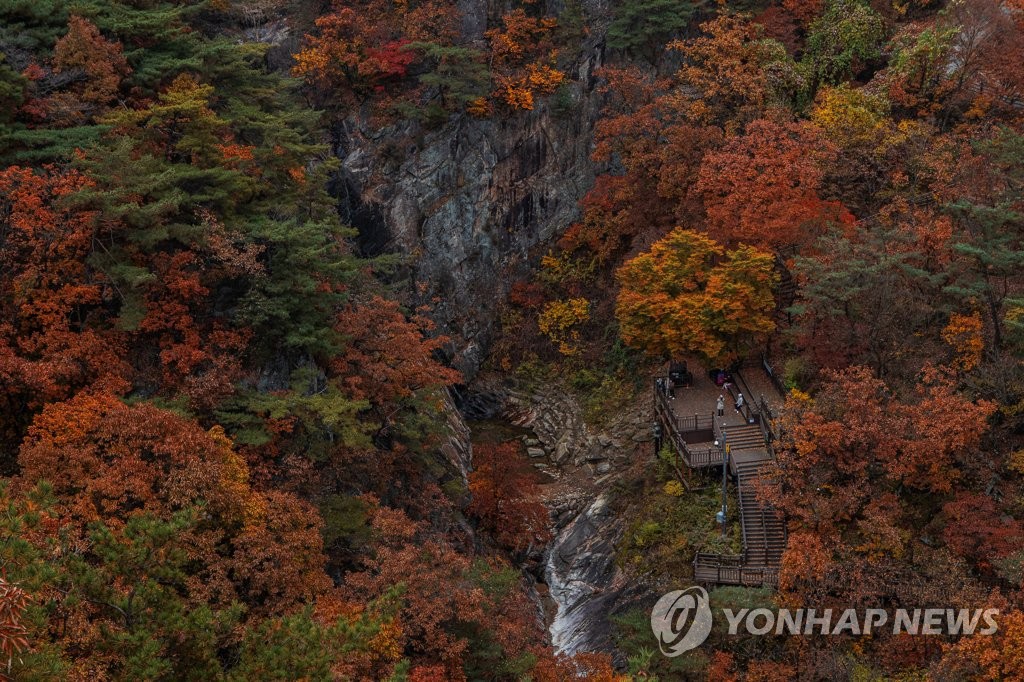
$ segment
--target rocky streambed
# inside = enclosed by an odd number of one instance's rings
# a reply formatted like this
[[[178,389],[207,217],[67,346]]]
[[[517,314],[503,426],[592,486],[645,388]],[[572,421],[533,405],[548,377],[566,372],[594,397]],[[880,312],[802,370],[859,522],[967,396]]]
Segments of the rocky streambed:
[[[650,405],[641,399],[598,431],[586,423],[579,403],[571,392],[553,383],[528,392],[496,388],[485,380],[463,397],[462,406],[468,417],[475,418],[476,433],[482,425],[493,439],[495,432],[522,439],[528,458],[541,475],[543,496],[550,513],[553,537],[540,562],[527,567],[536,581],[536,590],[554,648],[560,653],[570,654],[585,651],[614,652],[612,615],[627,610],[643,596],[643,588],[627,578],[616,564],[616,549],[625,527],[613,508],[614,483],[636,467],[648,466],[653,455],[650,439]]]

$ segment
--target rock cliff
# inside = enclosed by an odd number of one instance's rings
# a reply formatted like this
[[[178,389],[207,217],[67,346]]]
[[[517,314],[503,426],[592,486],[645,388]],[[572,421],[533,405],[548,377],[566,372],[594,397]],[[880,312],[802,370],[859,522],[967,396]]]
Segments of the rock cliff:
[[[395,252],[409,257],[415,302],[431,304],[440,332],[452,337],[454,364],[470,379],[477,371],[491,339],[496,305],[514,281],[528,273],[531,254],[570,225],[578,216],[578,202],[593,183],[594,170],[590,160],[593,125],[600,107],[594,73],[603,60],[601,42],[592,36],[568,72],[572,80],[559,93],[544,100],[532,111],[490,119],[456,116],[437,129],[424,132],[411,125],[374,130],[350,120],[337,131],[337,153],[343,164],[336,188],[343,217],[359,231],[358,243],[367,253]]]

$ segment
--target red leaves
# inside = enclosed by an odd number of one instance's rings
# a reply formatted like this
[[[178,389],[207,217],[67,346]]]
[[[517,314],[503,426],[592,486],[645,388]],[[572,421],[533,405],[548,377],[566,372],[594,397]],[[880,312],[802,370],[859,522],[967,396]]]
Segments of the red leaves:
[[[416,53],[408,47],[411,41],[403,39],[389,42],[379,48],[370,48],[367,52],[369,62],[379,78],[400,79],[407,76],[409,66],[416,61]]]
[[[820,131],[808,123],[779,123],[766,119],[758,119],[749,124],[744,135],[731,138],[721,149],[707,153],[701,167],[696,188],[703,195],[709,233],[728,244],[740,242],[775,248],[809,243],[831,223],[852,223],[853,218],[838,202],[822,200],[819,196],[825,165],[836,159],[837,149],[821,137]]]
[[[40,480],[49,480],[68,526],[83,535],[89,522],[101,520],[116,531],[132,516],[145,512],[166,520],[176,511],[202,504],[205,523],[191,531],[186,541],[204,567],[195,575],[194,592],[199,601],[243,595],[265,612],[282,613],[327,589],[319,516],[311,506],[286,492],[257,492],[250,487],[248,467],[219,427],[206,432],[193,422],[147,404],[129,406],[110,396],[81,393],[72,400],[47,406],[34,422],[20,452],[21,481],[26,488]]]
[[[349,104],[390,88],[413,87],[405,82],[410,68],[421,56],[409,45],[421,41],[452,45],[456,35],[457,12],[452,4],[438,0],[396,3],[389,0],[366,0],[358,4],[337,1],[332,12],[315,20],[319,35],[306,35],[304,48],[295,55],[296,64],[292,71],[310,82],[341,95],[343,103]]]
[[[519,552],[532,544],[542,544],[549,536],[547,510],[540,501],[535,472],[524,459],[524,455],[515,441],[501,444],[479,444],[474,447],[473,461],[474,470],[469,476],[469,487],[473,498],[468,510],[502,547]]]
[[[401,311],[398,303],[375,296],[365,304],[349,306],[339,317],[336,329],[349,340],[343,354],[332,362],[332,369],[341,377],[353,398],[369,400],[375,407],[383,407],[412,396],[419,390],[437,388],[459,382],[462,378],[457,371],[444,366],[433,358],[433,354],[444,346],[446,337],[427,338],[423,335],[432,329],[432,324],[427,318],[417,315],[407,318]]]
[[[992,571],[993,562],[1019,550],[1024,539],[1024,524],[1000,511],[991,497],[983,494],[964,491],[958,493],[954,500],[944,505],[943,510],[946,517],[946,526],[943,532],[943,539],[958,556],[975,561],[984,571]]]
[[[949,380],[933,372],[918,386],[918,400],[906,403],[893,397],[884,383],[873,377],[867,369],[854,367],[838,373],[826,373],[827,382],[812,401],[805,395],[793,393],[787,402],[783,426],[786,434],[785,448],[779,450],[780,477],[776,488],[767,494],[774,503],[803,525],[833,538],[847,521],[862,515],[871,498],[889,486],[898,484],[935,493],[948,492],[962,474],[963,466],[973,458],[988,427],[987,419],[995,406],[984,401],[975,403],[955,392]],[[894,511],[898,506],[891,504],[886,507]]]

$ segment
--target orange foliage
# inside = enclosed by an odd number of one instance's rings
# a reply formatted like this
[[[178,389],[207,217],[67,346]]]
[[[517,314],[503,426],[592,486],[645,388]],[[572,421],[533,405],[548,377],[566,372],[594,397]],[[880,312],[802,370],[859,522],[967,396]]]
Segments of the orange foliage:
[[[375,296],[365,304],[350,306],[340,314],[336,328],[348,341],[345,351],[332,362],[332,369],[341,376],[351,395],[357,399],[368,399],[375,407],[382,408],[414,395],[419,390],[437,388],[460,382],[462,376],[455,370],[444,366],[432,357],[447,341],[446,337],[427,338],[423,335],[432,330],[434,324],[427,318],[418,314],[408,318],[402,313],[398,303]]]
[[[721,149],[707,154],[701,167],[696,187],[703,194],[709,234],[726,243],[747,243],[775,248],[809,243],[831,223],[853,223],[853,217],[837,201],[824,201],[819,196],[824,166],[836,159],[837,149],[823,137],[818,129],[809,123],[779,123],[766,119],[759,119],[748,124],[744,135],[729,139]]]
[[[185,541],[203,566],[189,584],[195,601],[230,601],[237,591],[265,611],[281,613],[325,590],[330,583],[323,571],[324,561],[318,515],[309,505],[284,492],[259,493],[249,488],[247,467],[219,428],[208,432],[174,414],[146,404],[129,406],[109,395],[81,393],[69,401],[48,405],[32,424],[19,456],[21,486],[29,487],[39,480],[50,481],[67,526],[83,536],[90,521],[102,521],[116,530],[131,516],[146,512],[167,520],[176,511],[203,503],[205,515],[215,523],[198,526]]]
[[[438,665],[451,680],[464,680],[461,663],[468,641],[450,633],[451,627],[457,622],[483,621],[485,596],[481,589],[471,584],[468,578],[471,562],[442,541],[434,538],[418,538],[422,526],[411,521],[400,511],[378,507],[373,512],[371,521],[375,538],[375,554],[365,561],[365,570],[348,574],[345,584],[355,600],[364,601],[382,594],[393,585],[404,584],[401,620],[405,645],[429,668]]]
[[[892,101],[915,111],[919,116],[930,117],[955,109],[963,111],[966,118],[980,118],[991,108],[1007,110],[1024,89],[1024,78],[1019,67],[1024,57],[1024,37],[1020,29],[1020,11],[1010,11],[1004,0],[975,0],[956,4],[932,25],[921,22],[908,25],[894,37],[893,44],[904,49],[897,68],[888,69],[882,80]]]
[[[538,682],[571,682],[582,679],[592,682],[628,682],[634,678],[616,673],[609,655],[596,653],[580,652],[571,657],[565,656],[554,658],[547,656],[540,656],[538,662],[531,672],[534,679]]]
[[[956,368],[962,371],[970,371],[980,364],[984,350],[983,325],[980,313],[976,311],[966,315],[955,313],[950,316],[949,321],[942,333],[942,338],[953,348],[955,355],[953,363]]]
[[[55,74],[82,70],[84,78],[73,83],[68,90],[54,94],[47,98],[45,105],[50,118],[55,125],[67,125],[80,124],[88,117],[101,113],[115,100],[122,81],[131,71],[123,55],[120,43],[106,40],[89,20],[73,14],[69,19],[68,33],[55,43],[52,62]]]
[[[362,100],[389,87],[400,85],[419,56],[409,45],[419,41],[452,45],[457,36],[457,12],[453,4],[442,0],[430,0],[394,2],[390,0],[365,0],[354,3],[343,0],[335,0],[332,12],[316,19],[317,35],[306,35],[304,48],[295,55],[294,74],[321,88],[332,91],[348,104]]]
[[[876,488],[894,484],[935,492],[948,492],[962,475],[962,468],[974,461],[994,405],[985,401],[973,402],[957,394],[949,379],[933,371],[926,374],[918,388],[916,402],[904,403],[891,396],[885,384],[864,368],[856,367],[839,372],[825,372],[826,383],[813,400],[794,393],[787,401],[782,425],[786,436],[784,447],[778,449],[778,476],[764,493],[801,527],[812,529],[825,538],[836,539],[849,522],[872,510],[885,511],[881,506],[868,507],[868,501],[879,492]],[[877,538],[866,546],[872,551],[878,548],[877,533],[885,534],[884,526],[875,521],[863,528]],[[897,508],[889,504],[890,514]]]
[[[745,678],[745,682],[788,682],[796,677],[797,670],[792,666],[784,663],[772,661],[755,661],[750,662],[747,668],[747,674]]]
[[[569,251],[585,246],[603,264],[624,251],[636,240],[656,239],[674,226],[699,227],[693,217],[701,214],[703,197],[696,184],[704,163],[709,195],[714,192],[709,181],[717,169],[704,161],[725,161],[726,157],[710,157],[726,131],[733,132],[745,122],[766,113],[772,94],[765,68],[778,54],[778,46],[770,50],[760,38],[761,27],[734,17],[725,16],[703,24],[700,37],[671,44],[680,54],[683,65],[671,77],[659,78],[635,66],[602,68],[600,75],[606,79],[607,104],[595,128],[594,161],[621,165],[625,172],[600,176],[582,204],[583,220],[569,228],[560,244]],[[730,238],[734,230],[718,235],[718,220],[714,221],[713,236]],[[761,211],[770,215],[773,206],[761,205]],[[727,195],[733,187],[717,187]]]
[[[736,358],[750,345],[774,330],[773,311],[774,257],[746,245],[728,252],[711,239],[691,231],[677,229],[653,245],[650,251],[627,262],[617,273],[621,288],[615,307],[623,340],[656,356],[671,357],[696,352],[716,363]]]
[[[509,442],[498,445],[479,444],[474,447],[473,461],[474,469],[469,476],[469,488],[473,498],[468,510],[495,539],[498,543],[510,550],[519,551],[531,545],[542,545],[550,536],[546,509],[540,500],[535,471],[524,460],[524,456],[516,442]]]
[[[535,94],[551,94],[565,79],[564,73],[555,68],[557,53],[551,41],[558,21],[549,17],[536,18],[528,15],[523,8],[517,8],[502,16],[503,28],[494,28],[485,33],[491,44],[492,67],[495,71],[495,80],[498,86],[494,96],[513,109],[529,110],[533,108]]]
[[[721,651],[715,651],[712,655],[707,670],[707,675],[709,679],[718,680],[722,682],[738,682],[739,679],[735,673],[735,663],[733,655],[727,652]]]
[[[124,391],[129,370],[125,362],[121,335],[89,322],[104,320],[106,313],[104,307],[113,292],[103,276],[88,264],[96,235],[95,213],[71,207],[67,201],[78,191],[90,185],[87,180],[75,171],[60,172],[50,166],[39,172],[14,166],[0,171],[0,228],[4,233],[4,247],[0,252],[0,383],[2,390],[2,437],[17,437],[23,420],[47,401],[64,399],[78,389],[89,386],[115,392]]]
[[[770,102],[771,90],[768,75],[762,67],[774,57],[761,39],[762,26],[738,17],[724,14],[701,25],[702,35],[691,40],[670,42],[669,48],[679,52],[683,65],[674,76],[684,94],[677,105],[683,107],[688,119],[695,123],[715,123],[730,128],[761,115]]]
[[[933,514],[930,504],[922,510],[922,501],[952,490],[954,485],[977,467],[985,467],[981,442],[993,404],[973,401],[957,394],[949,379],[932,370],[924,374],[912,399],[900,400],[891,394],[887,386],[862,367],[852,367],[840,372],[823,372],[824,383],[813,399],[794,390],[788,399],[781,418],[782,440],[776,444],[776,461],[769,477],[759,482],[759,495],[784,512],[790,522],[790,539],[782,562],[780,589],[795,597],[820,599],[838,594],[854,600],[885,594],[897,574],[920,583],[922,571],[931,572],[936,594],[956,584],[964,568],[944,550],[920,559],[921,551],[908,527],[914,514]],[[1001,526],[996,513],[986,515],[979,499],[947,508],[947,544],[957,555],[974,557],[978,551],[996,556],[1019,539],[1019,525]],[[920,592],[896,591],[897,596],[923,598],[932,594],[922,587]],[[959,521],[957,515],[970,508],[970,521]],[[916,557],[919,564],[909,568],[903,563]],[[980,512],[980,525],[992,532],[978,533]]]
[[[813,533],[804,531],[799,531],[790,534],[786,550],[783,555],[779,578],[780,588],[785,591],[792,591],[802,583],[813,583],[823,580],[832,563],[830,554],[819,536]]]
[[[998,631],[991,635],[977,634],[965,637],[954,644],[946,646],[939,668],[946,676],[938,679],[955,679],[990,682],[1024,679],[1024,612],[1013,610],[1000,614],[996,619]]]
[[[331,587],[331,581],[323,570],[325,560],[321,530],[323,523],[315,507],[289,493],[277,491],[270,491],[263,493],[254,493],[248,505],[259,504],[263,512],[255,517],[251,516],[232,542],[232,579],[244,585],[249,599],[260,605],[259,610],[264,613],[286,613],[293,605],[308,603]]]

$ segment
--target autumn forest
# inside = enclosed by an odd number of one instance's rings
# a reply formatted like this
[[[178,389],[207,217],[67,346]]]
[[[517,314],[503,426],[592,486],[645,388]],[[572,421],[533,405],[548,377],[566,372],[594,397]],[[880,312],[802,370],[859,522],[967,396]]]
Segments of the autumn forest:
[[[0,0],[0,680],[169,680],[534,681],[1024,680],[1024,3],[1001,0]],[[998,632],[988,635],[753,636],[716,627],[698,648],[669,657],[651,632],[651,607],[662,593],[701,583],[715,608],[998,608]],[[757,580],[722,578],[722,556],[752,564],[751,509],[778,518],[785,545],[759,556]],[[739,419],[754,433],[766,462],[749,481],[719,442],[726,418]],[[712,555],[720,564],[712,580],[698,570]]]

